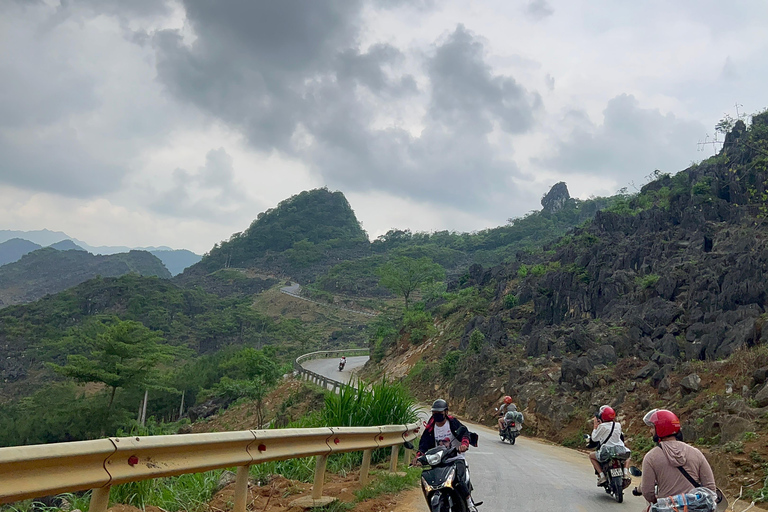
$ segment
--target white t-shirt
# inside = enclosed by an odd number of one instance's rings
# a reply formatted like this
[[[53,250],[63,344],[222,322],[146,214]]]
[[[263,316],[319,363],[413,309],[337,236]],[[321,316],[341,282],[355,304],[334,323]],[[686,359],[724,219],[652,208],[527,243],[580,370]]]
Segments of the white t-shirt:
[[[434,426],[434,430],[436,446],[441,444],[444,439],[450,439],[450,446],[458,450],[461,445],[460,440],[457,440],[451,431],[449,421],[446,420],[442,427],[435,423]],[[463,453],[459,452],[457,456],[446,460],[445,462],[451,462],[460,459],[466,459]]]
[[[624,446],[624,444],[621,440],[621,426],[620,422],[605,422],[600,424],[591,432],[591,439],[596,442],[600,442],[602,446]],[[613,428],[613,434],[610,433]]]

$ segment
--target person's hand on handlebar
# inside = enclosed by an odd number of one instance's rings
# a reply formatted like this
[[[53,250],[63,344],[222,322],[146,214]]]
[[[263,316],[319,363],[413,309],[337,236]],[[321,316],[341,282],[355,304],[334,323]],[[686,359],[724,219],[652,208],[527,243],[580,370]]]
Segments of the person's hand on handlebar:
[[[418,458],[414,458],[410,465],[412,466],[419,467],[422,465]]]

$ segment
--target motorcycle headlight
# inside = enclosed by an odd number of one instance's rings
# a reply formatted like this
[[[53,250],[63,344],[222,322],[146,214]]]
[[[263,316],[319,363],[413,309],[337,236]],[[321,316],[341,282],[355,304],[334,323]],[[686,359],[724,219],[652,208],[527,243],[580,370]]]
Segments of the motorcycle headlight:
[[[427,454],[426,457],[427,463],[432,466],[434,466],[440,463],[444,452],[437,452],[439,453]]]

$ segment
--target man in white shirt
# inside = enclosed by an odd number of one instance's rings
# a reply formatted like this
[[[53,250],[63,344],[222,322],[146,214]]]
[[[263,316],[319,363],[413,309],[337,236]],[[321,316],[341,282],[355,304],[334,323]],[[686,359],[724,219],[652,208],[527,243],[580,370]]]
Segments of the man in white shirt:
[[[607,480],[606,475],[602,472],[602,468],[599,459],[600,450],[604,447],[620,447],[626,449],[623,441],[623,437],[620,423],[615,421],[616,414],[613,408],[607,405],[603,405],[596,416],[593,420],[593,430],[590,436],[590,442],[598,444],[598,450],[589,454],[590,460],[598,476],[597,486],[602,486]],[[628,458],[624,464],[624,479],[630,478],[628,470],[629,462]]]

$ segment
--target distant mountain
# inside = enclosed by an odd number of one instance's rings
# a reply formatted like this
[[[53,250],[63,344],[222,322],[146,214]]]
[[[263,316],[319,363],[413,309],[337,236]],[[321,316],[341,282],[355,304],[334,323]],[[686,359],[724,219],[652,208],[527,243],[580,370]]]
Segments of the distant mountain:
[[[47,246],[25,255],[18,261],[0,267],[0,308],[15,304],[27,303],[38,299],[46,295],[59,292],[98,276],[105,277],[115,277],[131,273],[147,276],[155,276],[163,278],[170,278],[171,274],[157,257],[146,251],[134,251],[113,255],[94,255],[82,250],[57,250]]]
[[[42,230],[27,231],[9,230],[0,230],[0,242],[2,242],[15,238],[23,239],[34,243],[40,246],[45,247],[66,239],[73,239],[63,232],[44,229]]]
[[[85,251],[82,247],[78,245],[70,239],[65,239],[58,242],[49,246],[50,247],[57,250],[62,251],[72,250]]]
[[[121,253],[126,253],[132,250],[138,250],[150,252],[159,258],[174,276],[179,274],[186,268],[200,261],[203,257],[185,249],[175,249],[165,246],[131,247],[125,246],[93,246],[59,231],[52,231],[45,229],[33,231],[0,230],[0,244],[16,238],[35,244],[11,260],[5,261],[0,252],[0,265],[18,260],[22,255],[43,247],[52,247],[59,250],[83,250],[96,255],[111,255]]]
[[[203,257],[185,249],[177,250],[169,250],[149,250],[149,252],[161,260],[170,273],[175,276],[179,274],[189,267],[199,262]]]
[[[0,243],[0,266],[17,261],[24,255],[28,253],[41,248],[41,246],[37,244],[21,238],[13,238]]]

